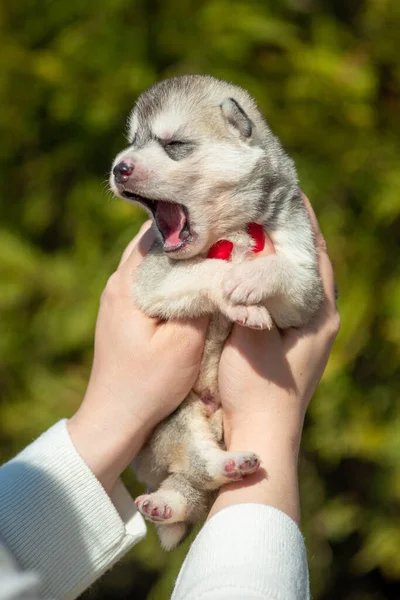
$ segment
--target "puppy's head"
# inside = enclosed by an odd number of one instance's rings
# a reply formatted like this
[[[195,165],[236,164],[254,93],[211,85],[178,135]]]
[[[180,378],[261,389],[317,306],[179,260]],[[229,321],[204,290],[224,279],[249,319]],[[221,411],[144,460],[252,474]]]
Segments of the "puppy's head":
[[[207,76],[186,76],[163,81],[150,88],[139,97],[129,119],[129,147],[119,153],[113,164],[110,179],[111,188],[118,196],[143,205],[156,222],[166,252],[173,258],[183,259],[207,252],[211,245],[230,231],[241,229],[261,214],[260,200],[262,196],[266,170],[275,171],[274,150],[275,140],[262,118],[253,99],[243,89]]]

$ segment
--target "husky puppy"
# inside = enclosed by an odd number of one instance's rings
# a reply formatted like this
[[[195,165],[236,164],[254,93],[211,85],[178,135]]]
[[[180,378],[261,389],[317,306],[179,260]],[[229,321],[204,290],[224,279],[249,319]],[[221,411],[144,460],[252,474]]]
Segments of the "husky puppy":
[[[138,99],[129,119],[129,146],[116,156],[109,179],[114,194],[142,205],[152,218],[157,239],[135,274],[132,290],[134,302],[148,315],[164,319],[191,318],[210,313],[211,318],[199,376],[194,388],[178,410],[160,425],[135,460],[134,465],[138,478],[147,484],[150,492],[136,499],[138,508],[145,518],[155,523],[164,549],[172,549],[186,536],[192,525],[205,516],[218,488],[229,482],[240,479],[258,469],[260,460],[252,451],[226,452],[223,443],[222,418],[218,395],[217,374],[222,349],[234,322],[253,328],[270,328],[275,324],[281,328],[305,325],[319,308],[322,295],[312,228],[301,198],[294,166],[265,122],[254,100],[244,89],[209,76],[192,75],[162,81],[144,92]],[[254,247],[254,238],[248,233],[249,223],[262,226],[274,243],[276,254],[249,260]],[[231,243],[230,261],[208,258],[209,251],[221,238]]]

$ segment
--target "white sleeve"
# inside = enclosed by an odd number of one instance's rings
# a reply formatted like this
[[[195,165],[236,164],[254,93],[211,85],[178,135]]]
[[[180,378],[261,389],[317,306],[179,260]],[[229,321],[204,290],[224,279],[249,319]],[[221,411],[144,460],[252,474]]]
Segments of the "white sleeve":
[[[13,558],[9,553],[0,540],[0,600],[39,600],[38,594],[39,586],[39,579],[34,573],[21,571]]]
[[[178,576],[172,600],[310,600],[307,558],[304,541],[300,531],[295,523],[284,513],[272,507],[259,504],[238,504],[227,508],[214,515],[205,525],[193,543]]]
[[[119,480],[110,499],[101,485],[77,452],[69,436],[65,420],[61,421],[46,432],[11,461],[0,467],[0,537],[14,557],[22,570],[37,573],[41,583],[40,596],[44,598],[73,599],[80,594],[134,545],[144,537],[146,530],[144,522],[127,490]]]

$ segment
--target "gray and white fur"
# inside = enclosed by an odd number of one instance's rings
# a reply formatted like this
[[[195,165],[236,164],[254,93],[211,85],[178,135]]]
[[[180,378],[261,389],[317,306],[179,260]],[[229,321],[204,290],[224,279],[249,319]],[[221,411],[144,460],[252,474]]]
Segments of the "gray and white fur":
[[[313,230],[301,198],[294,165],[268,127],[253,98],[243,88],[208,76],[192,75],[161,81],[140,95],[129,119],[129,146],[115,158],[110,178],[111,188],[119,196],[141,204],[151,216],[157,239],[134,275],[133,300],[148,315],[165,319],[189,318],[207,314],[212,314],[198,379],[192,391],[181,406],[158,427],[135,461],[136,475],[149,487],[149,492],[135,500],[145,518],[155,522],[164,549],[172,549],[185,537],[192,526],[206,515],[216,491],[225,484],[258,470],[259,459],[252,451],[228,452],[224,449],[221,410],[218,397],[217,374],[222,349],[234,322],[253,328],[296,327],[306,324],[319,308],[322,297]],[[248,223],[260,223],[274,243],[276,253],[248,261],[254,243],[247,232]],[[231,261],[206,258],[210,247],[221,239],[233,241]]]

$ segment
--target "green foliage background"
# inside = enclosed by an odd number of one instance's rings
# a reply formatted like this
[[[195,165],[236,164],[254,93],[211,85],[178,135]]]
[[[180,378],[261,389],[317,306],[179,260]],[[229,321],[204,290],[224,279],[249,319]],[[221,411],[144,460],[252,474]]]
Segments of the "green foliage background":
[[[302,186],[315,205],[337,274],[342,328],[329,367],[311,406],[307,420],[301,468],[304,528],[307,537],[314,599],[323,600],[376,600],[400,597],[400,274],[398,257],[400,229],[400,4],[399,0],[121,0],[0,1],[0,387],[0,458],[4,461],[58,419],[71,414],[82,399],[90,369],[94,326],[99,296],[124,247],[144,218],[139,210],[109,196],[105,182],[112,158],[124,145],[125,120],[137,95],[152,82],[167,76],[192,72],[209,73],[242,84],[254,94],[272,127],[296,161]],[[90,599],[139,598],[167,599],[187,547],[165,555],[152,533],[90,593]],[[132,478],[128,482],[134,494],[138,489]]]

